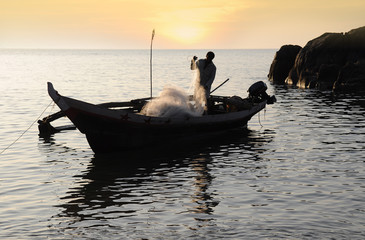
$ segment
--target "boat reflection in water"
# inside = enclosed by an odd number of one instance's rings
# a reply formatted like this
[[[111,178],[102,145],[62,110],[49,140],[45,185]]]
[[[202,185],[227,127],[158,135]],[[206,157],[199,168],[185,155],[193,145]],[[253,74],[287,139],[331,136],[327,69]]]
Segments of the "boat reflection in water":
[[[74,176],[75,179],[79,179],[76,187],[71,187],[64,197],[60,199],[61,204],[57,206],[61,210],[58,215],[52,217],[52,222],[56,221],[67,232],[72,229],[72,234],[83,234],[87,236],[103,232],[111,237],[115,234],[140,238],[145,237],[154,229],[160,229],[160,236],[164,234],[162,229],[173,229],[178,232],[186,230],[190,231],[205,226],[215,226],[214,210],[220,204],[219,195],[215,187],[219,184],[218,174],[225,171],[225,167],[229,168],[233,164],[243,164],[249,162],[247,166],[256,172],[258,167],[251,165],[252,161],[257,162],[261,167],[265,167],[265,161],[259,157],[264,150],[264,145],[272,140],[275,134],[271,131],[258,132],[239,129],[220,135],[205,141],[188,145],[171,146],[137,152],[127,152],[116,155],[95,155],[85,173],[80,176]],[[94,229],[95,231],[85,232],[85,229]],[[78,228],[82,226],[83,230]]]

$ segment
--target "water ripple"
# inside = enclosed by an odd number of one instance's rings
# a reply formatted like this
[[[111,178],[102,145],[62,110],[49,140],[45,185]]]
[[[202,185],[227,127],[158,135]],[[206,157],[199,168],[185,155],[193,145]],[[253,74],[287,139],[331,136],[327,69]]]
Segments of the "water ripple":
[[[249,123],[249,131],[234,131],[202,141],[195,141],[190,144],[108,156],[94,156],[81,132],[73,131],[59,133],[48,139],[38,138],[36,126],[0,157],[0,239],[224,239],[361,239],[365,237],[364,224],[365,170],[364,166],[365,100],[363,95],[337,94],[269,85],[269,92],[276,95],[278,102],[270,106],[258,116],[254,116]],[[0,50],[0,71],[1,84],[0,107],[2,118],[0,147],[4,148],[20,134],[49,103],[44,82],[51,80],[67,95],[94,102],[116,101],[148,95],[145,79],[147,72],[142,63],[148,52],[143,50],[132,51],[71,51],[6,51]],[[223,93],[241,95],[253,81],[264,80],[275,51],[267,50],[221,51],[216,56],[221,76],[233,74],[232,80],[219,91]],[[160,64],[156,69],[156,92],[167,82],[163,78],[176,78],[177,84],[189,88],[186,56],[195,55],[195,50],[167,51],[155,53]],[[166,72],[165,66],[177,66],[171,73]],[[102,79],[109,87],[99,87]],[[61,125],[69,122],[65,119],[61,119]]]

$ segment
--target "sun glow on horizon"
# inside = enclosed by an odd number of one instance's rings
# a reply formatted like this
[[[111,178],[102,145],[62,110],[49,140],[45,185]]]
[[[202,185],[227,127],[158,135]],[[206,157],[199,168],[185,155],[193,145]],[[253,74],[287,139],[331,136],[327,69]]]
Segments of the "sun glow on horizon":
[[[188,0],[185,6],[172,9],[155,12],[149,17],[144,19],[146,22],[153,23],[156,29],[160,29],[159,31],[164,38],[171,43],[176,43],[183,47],[197,45],[206,41],[209,37],[208,35],[217,30],[216,27],[223,23],[228,24],[235,12],[241,9],[245,4],[239,4],[235,1],[224,6],[216,1],[213,1],[209,3],[203,3],[193,4]],[[231,7],[233,3],[234,7]]]

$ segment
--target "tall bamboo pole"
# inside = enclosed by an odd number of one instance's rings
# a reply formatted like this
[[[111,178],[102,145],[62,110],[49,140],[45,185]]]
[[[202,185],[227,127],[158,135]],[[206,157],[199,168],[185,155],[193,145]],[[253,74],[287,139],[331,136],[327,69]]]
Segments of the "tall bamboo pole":
[[[150,52],[150,96],[152,100],[152,46],[155,33],[155,31],[153,28],[151,41]]]

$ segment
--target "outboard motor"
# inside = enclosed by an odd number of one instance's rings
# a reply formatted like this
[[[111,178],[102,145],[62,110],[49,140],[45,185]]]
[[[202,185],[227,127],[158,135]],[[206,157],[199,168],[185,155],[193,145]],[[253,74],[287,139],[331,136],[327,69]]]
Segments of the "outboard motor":
[[[266,92],[267,88],[267,85],[262,81],[258,81],[250,86],[248,90],[249,94],[249,98],[256,99],[262,99],[267,100],[267,104],[272,104],[277,101],[274,95],[270,97]]]

